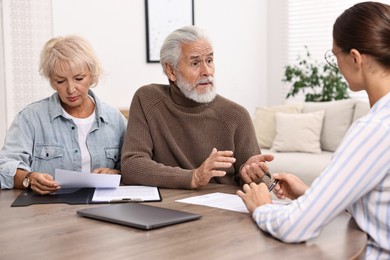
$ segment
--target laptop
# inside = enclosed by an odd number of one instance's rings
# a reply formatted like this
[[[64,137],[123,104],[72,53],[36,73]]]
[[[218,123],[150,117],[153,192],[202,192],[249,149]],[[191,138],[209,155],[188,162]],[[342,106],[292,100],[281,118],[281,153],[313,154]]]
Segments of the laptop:
[[[136,203],[122,203],[113,205],[83,209],[77,211],[77,214],[81,216],[109,222],[124,225],[141,229],[148,230],[194,220],[202,218],[200,215],[181,211]]]

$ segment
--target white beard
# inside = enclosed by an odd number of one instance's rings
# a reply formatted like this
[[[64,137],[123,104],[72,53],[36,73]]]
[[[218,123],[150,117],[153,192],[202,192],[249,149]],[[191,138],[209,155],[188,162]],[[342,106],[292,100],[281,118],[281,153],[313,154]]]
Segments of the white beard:
[[[189,84],[189,83],[182,79],[181,75],[178,72],[177,77],[176,85],[187,98],[195,101],[199,103],[208,103],[212,101],[213,101],[217,94],[216,89],[213,83],[213,77],[211,76],[201,80],[200,82],[197,82],[195,86],[193,85]],[[198,93],[195,87],[196,85],[200,83],[204,83],[205,82],[210,82],[211,86],[207,92],[202,94]]]

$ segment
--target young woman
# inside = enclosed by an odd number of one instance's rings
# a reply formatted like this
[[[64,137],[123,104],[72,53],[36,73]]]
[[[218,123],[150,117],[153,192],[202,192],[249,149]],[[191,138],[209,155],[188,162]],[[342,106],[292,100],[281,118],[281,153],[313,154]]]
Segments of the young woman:
[[[280,182],[275,188],[275,194],[280,198],[288,198],[293,199],[292,203],[286,206],[274,205],[265,185],[247,184],[237,193],[243,200],[259,228],[286,242],[300,242],[317,236],[323,227],[337,215],[346,209],[356,221],[360,228],[368,234],[368,241],[366,255],[366,259],[390,259],[390,5],[374,2],[363,2],[353,6],[340,15],[335,22],[333,30],[333,46],[334,64],[328,55],[326,60],[332,65],[338,66],[348,83],[351,90],[356,91],[363,90],[367,92],[371,108],[370,113],[353,124],[336,152],[330,164],[309,188],[296,177],[290,174],[282,173],[273,175]]]

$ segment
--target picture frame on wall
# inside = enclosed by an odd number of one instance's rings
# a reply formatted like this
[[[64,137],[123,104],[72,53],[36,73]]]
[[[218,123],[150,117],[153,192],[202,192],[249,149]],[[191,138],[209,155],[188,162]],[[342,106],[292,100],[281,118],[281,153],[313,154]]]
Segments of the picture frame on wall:
[[[146,33],[146,53],[148,63],[160,63],[160,49],[167,35],[176,29],[188,25],[194,25],[194,0],[145,0]]]

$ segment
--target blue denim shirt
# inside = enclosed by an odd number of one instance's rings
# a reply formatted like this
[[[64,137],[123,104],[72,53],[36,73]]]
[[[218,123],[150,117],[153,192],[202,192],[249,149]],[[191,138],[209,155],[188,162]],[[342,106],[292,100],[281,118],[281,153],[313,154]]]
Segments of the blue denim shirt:
[[[75,171],[81,171],[82,166],[77,127],[73,121],[64,117],[58,94],[56,93],[49,97],[31,104],[18,113],[8,131],[5,139],[5,143],[0,152],[0,183],[1,189],[10,189],[14,187],[14,178],[17,168],[29,171],[48,173],[54,176],[55,170],[57,168]],[[102,167],[114,169],[120,169],[121,150],[126,129],[127,122],[123,115],[116,109],[100,101],[90,89],[88,94],[94,98],[96,105],[95,112],[96,118],[87,137],[87,146],[91,156],[91,169]]]

